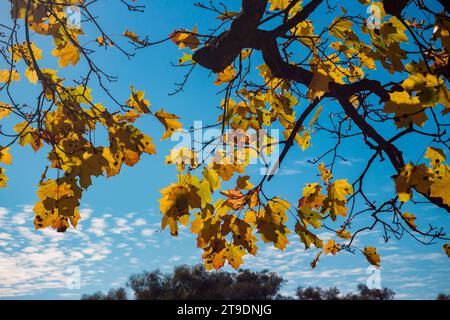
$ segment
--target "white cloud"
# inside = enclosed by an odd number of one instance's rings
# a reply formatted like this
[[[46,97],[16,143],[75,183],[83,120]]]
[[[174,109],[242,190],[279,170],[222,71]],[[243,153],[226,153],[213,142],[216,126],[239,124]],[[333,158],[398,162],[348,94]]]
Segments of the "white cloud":
[[[132,231],[133,231],[133,229],[130,225],[129,221],[127,219],[121,218],[116,218],[114,220],[115,222],[115,226],[111,231],[116,234],[129,233]]]
[[[277,175],[282,176],[287,176],[296,175],[302,173],[302,171],[300,170],[289,168],[282,168],[278,171]]]
[[[141,235],[145,237],[150,237],[156,233],[156,231],[152,229],[144,229],[141,231]]]
[[[139,218],[135,220],[132,224],[134,226],[141,226],[146,225],[146,220],[142,218]]]
[[[91,225],[88,231],[94,234],[99,237],[105,235],[105,231],[107,226],[104,218],[93,218],[91,222]]]

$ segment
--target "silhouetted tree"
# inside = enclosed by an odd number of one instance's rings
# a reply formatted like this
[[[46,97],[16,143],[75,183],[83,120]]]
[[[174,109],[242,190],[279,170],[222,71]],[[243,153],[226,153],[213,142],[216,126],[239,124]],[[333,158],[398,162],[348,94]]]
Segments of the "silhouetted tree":
[[[128,300],[126,290],[125,288],[116,288],[118,289],[113,289],[109,290],[106,294],[99,291],[95,293],[90,295],[86,294],[82,296],[81,300]]]
[[[437,296],[436,300],[450,300],[450,294],[445,294],[441,293]]]
[[[305,288],[299,287],[296,292],[297,298],[301,300],[390,300],[394,298],[395,292],[390,289],[386,288],[380,289],[371,289],[362,283],[357,286],[358,292],[356,293],[350,293],[345,295],[341,295],[339,290],[335,287],[327,289],[323,289],[318,287],[309,287]]]
[[[297,287],[296,295],[299,300],[339,300],[340,298],[340,291],[335,287],[327,289],[322,289],[318,287],[309,287],[305,288],[299,287],[298,289]]]
[[[157,270],[150,272],[145,272],[130,276],[127,286],[131,288],[134,293],[134,298],[138,300],[177,300],[192,299],[199,300],[210,299],[227,300],[231,299],[240,300],[267,300],[280,298],[278,292],[285,281],[275,273],[265,271],[255,272],[247,270],[239,270],[238,273],[233,273],[221,271],[215,272],[208,272],[202,265],[192,266],[177,266],[172,274],[164,274]],[[84,295],[81,299],[90,300],[119,300],[118,297],[126,297],[126,291],[121,287],[120,289],[112,290],[107,294],[99,292],[89,295]],[[119,295],[115,292],[124,294]]]
[[[356,294],[350,293],[345,296],[344,299],[349,300],[391,300],[395,297],[395,292],[390,289],[386,288],[380,289],[371,289],[367,287],[367,286],[363,284],[358,284],[357,288],[359,292]]]
[[[131,289],[136,300],[205,300],[209,299],[216,300],[259,300],[296,299],[289,296],[283,296],[278,292],[286,281],[276,273],[267,271],[253,271],[242,269],[237,272],[214,271],[208,272],[203,265],[191,266],[183,265],[174,268],[172,273],[163,273],[158,270],[131,275],[126,286]],[[300,300],[392,300],[396,294],[389,288],[377,289],[371,289],[363,284],[358,284],[356,293],[341,294],[339,289],[335,287],[324,289],[317,287],[298,287],[296,291],[296,298]],[[125,288],[112,289],[107,293],[97,292],[90,295],[83,295],[82,300],[127,300],[127,292]],[[440,294],[436,299],[443,300],[448,300],[450,295]]]

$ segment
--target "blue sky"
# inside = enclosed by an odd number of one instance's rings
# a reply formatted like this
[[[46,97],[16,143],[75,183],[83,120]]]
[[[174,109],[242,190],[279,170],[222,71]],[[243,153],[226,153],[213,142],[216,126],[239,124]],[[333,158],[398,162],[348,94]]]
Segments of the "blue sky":
[[[98,178],[84,195],[79,228],[61,234],[48,230],[35,231],[32,222],[33,218],[32,205],[37,200],[36,187],[45,166],[45,152],[36,154],[28,148],[14,147],[11,152],[15,164],[6,169],[10,179],[8,188],[0,190],[0,298],[77,299],[81,294],[123,285],[130,273],[159,268],[163,271],[170,271],[174,265],[200,263],[201,251],[195,248],[195,238],[184,229],[176,240],[168,232],[159,232],[160,215],[158,208],[159,190],[175,180],[175,168],[164,165],[164,159],[174,142],[168,141],[158,142],[163,130],[154,119],[146,118],[137,124],[157,142],[158,156],[147,156],[133,168],[124,168],[119,176],[110,179]],[[145,91],[154,111],[162,107],[182,117],[182,121],[188,129],[197,119],[212,124],[218,116],[217,108],[222,97],[212,82],[215,76],[197,67],[184,91],[174,96],[167,95],[175,89],[174,83],[182,80],[185,70],[171,66],[171,62],[176,63],[181,53],[171,42],[138,51],[130,62],[117,52],[98,49],[93,58],[118,77],[119,81],[110,86],[115,96],[122,100],[128,99],[130,84]],[[362,234],[356,245],[361,248],[368,244],[377,247],[382,257],[381,281],[383,286],[387,286],[397,291],[397,298],[433,298],[440,292],[450,293],[450,261],[443,252],[441,242],[425,247],[406,236],[401,240],[384,243],[381,229]],[[307,252],[293,234],[289,247],[283,252],[261,244],[258,257],[246,257],[244,267],[255,269],[267,269],[278,272],[289,281],[283,290],[289,294],[299,285],[337,286],[344,291],[353,290],[358,283],[365,283],[369,276],[367,269],[369,265],[362,255],[347,253],[323,257],[315,270],[311,270],[309,264],[315,255],[315,251]],[[149,35],[151,41],[162,39],[174,30],[181,27],[190,29],[197,24],[202,32],[215,22],[215,16],[193,6],[194,1],[171,0],[139,1],[147,6],[145,14],[129,13],[115,0],[103,0],[94,6],[101,23],[119,41],[126,42],[121,35],[127,28],[141,35]],[[303,185],[316,180],[317,169],[305,163],[329,145],[330,140],[320,134],[313,137],[313,147],[304,153],[297,149],[290,152],[279,174],[269,185],[269,193],[285,197],[295,203],[300,196]],[[363,144],[356,139],[342,145],[341,152],[347,155],[348,161],[341,161],[335,172],[337,178],[355,178],[369,155]],[[394,191],[390,177],[394,172],[387,162],[377,164],[378,171],[369,172],[367,190],[373,198],[382,201]],[[406,207],[417,216],[418,225],[425,228],[429,223],[449,228],[447,212],[424,205],[416,207]],[[82,283],[80,291],[67,288],[68,267],[80,267]],[[27,84],[17,84],[14,93],[29,104],[34,102],[33,88]],[[399,143],[399,147],[406,147],[405,158],[415,162],[423,151],[409,147],[414,141],[406,140]],[[0,3],[0,22],[7,21],[7,6],[5,0]],[[79,72],[76,68],[68,68],[62,73],[68,78]],[[85,39],[94,39],[99,35],[87,27]],[[100,102],[106,98],[97,89],[93,94]],[[335,236],[323,231],[320,235],[325,240]],[[54,66],[54,61],[43,59],[49,68]],[[352,8],[355,12],[365,9],[359,5]],[[336,108],[331,101],[323,107]],[[258,172],[259,168],[251,167],[249,173]],[[363,217],[362,223],[370,221]],[[0,100],[5,99],[0,92]]]

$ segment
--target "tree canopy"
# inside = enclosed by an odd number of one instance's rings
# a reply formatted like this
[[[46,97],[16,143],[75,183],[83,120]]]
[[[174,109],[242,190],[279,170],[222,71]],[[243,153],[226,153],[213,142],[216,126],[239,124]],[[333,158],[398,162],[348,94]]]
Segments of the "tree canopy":
[[[237,273],[232,273],[223,271],[217,272],[207,272],[203,265],[195,266],[181,266],[175,267],[173,272],[169,274],[164,274],[157,270],[150,272],[144,272],[130,276],[127,285],[131,289],[136,300],[205,300],[209,299],[222,300],[271,300],[277,297],[281,288],[285,281],[275,273],[265,271],[255,272],[248,270],[241,270]],[[126,292],[124,288],[112,289],[106,294],[100,292],[90,295],[84,295],[81,299],[90,300],[126,300]]]
[[[195,235],[207,269],[219,269],[227,263],[239,269],[246,254],[256,255],[260,240],[283,250],[289,241],[288,234],[294,231],[306,250],[315,247],[317,254],[310,266],[315,267],[322,253],[336,255],[342,251],[361,252],[372,265],[379,266],[382,260],[374,246],[358,247],[355,240],[362,232],[379,228],[387,239],[407,235],[426,244],[440,241],[446,254],[450,256],[450,247],[444,226],[427,225],[417,220],[413,210],[424,203],[439,207],[446,215],[450,210],[450,168],[447,163],[450,102],[448,86],[449,76],[450,19],[448,1],[399,0],[355,1],[347,9],[344,2],[317,0],[242,0],[240,8],[228,9],[226,3],[194,4],[216,15],[217,27],[212,30],[200,27],[177,29],[160,41],[150,42],[148,37],[125,29],[121,38],[127,40],[125,46],[100,25],[93,11],[95,1],[73,0],[10,0],[10,22],[0,24],[1,59],[0,78],[0,114],[2,141],[0,148],[0,188],[6,187],[7,178],[4,167],[13,163],[9,150],[17,144],[47,154],[48,163],[39,182],[34,224],[37,229],[50,227],[62,232],[77,225],[80,218],[78,210],[83,194],[91,185],[94,177],[111,177],[119,174],[123,166],[134,166],[144,154],[152,155],[157,152],[153,140],[135,125],[137,119],[150,116],[158,120],[165,129],[162,139],[167,139],[183,128],[180,117],[164,109],[153,109],[145,92],[131,85],[129,99],[120,102],[107,87],[114,80],[106,66],[101,66],[91,57],[97,49],[117,50],[130,59],[138,49],[148,50],[164,41],[171,41],[182,51],[178,64],[188,70],[177,91],[181,92],[189,82],[189,76],[199,67],[216,73],[215,83],[223,95],[217,121],[204,127],[217,129],[219,134],[210,140],[201,142],[200,148],[174,148],[165,161],[175,166],[178,172],[174,183],[161,190],[162,227],[177,237],[180,225],[188,226]],[[328,135],[328,147],[309,162],[312,170],[318,170],[318,181],[299,181],[298,203],[290,203],[283,194],[269,195],[266,188],[291,149],[297,144],[302,150],[313,148],[314,138],[320,132]],[[341,154],[340,146],[345,140],[362,142],[371,154],[355,181],[336,175],[337,161],[349,155]],[[379,170],[380,162],[390,163],[395,191],[382,202],[376,201],[366,192],[368,172]],[[29,82],[36,101],[30,106],[14,93],[17,82]],[[265,174],[251,176],[246,170],[256,158],[265,163]],[[317,233],[324,229],[335,233],[342,240],[323,242]],[[124,10],[143,12],[145,6],[122,0]],[[103,90],[106,101],[95,101],[91,93],[94,84]],[[58,64],[51,69],[42,55],[47,49]],[[97,32],[96,37],[88,40],[83,28],[87,24]],[[80,66],[69,77],[60,75],[69,66]],[[105,141],[94,141],[98,129],[107,132]],[[275,128],[283,130],[281,140],[270,133]],[[277,147],[281,149],[274,162],[268,161]],[[369,217],[371,222],[359,226],[360,217]],[[82,17],[83,25],[73,20],[77,12]],[[349,13],[357,5],[361,14]]]
[[[396,294],[388,288],[378,289],[369,289],[365,284],[358,284],[356,293],[341,294],[338,288],[323,289],[319,287],[298,287],[295,297],[283,296],[280,291],[286,281],[276,273],[265,271],[254,272],[249,270],[241,269],[236,272],[227,272],[223,271],[209,272],[202,265],[192,266],[176,266],[171,274],[163,274],[158,270],[131,275],[126,286],[131,289],[134,299],[139,300],[264,300],[287,299],[312,300],[392,300]],[[93,294],[86,294],[82,296],[82,300],[129,300],[126,289],[122,287],[115,289],[111,289],[107,293],[97,292]]]

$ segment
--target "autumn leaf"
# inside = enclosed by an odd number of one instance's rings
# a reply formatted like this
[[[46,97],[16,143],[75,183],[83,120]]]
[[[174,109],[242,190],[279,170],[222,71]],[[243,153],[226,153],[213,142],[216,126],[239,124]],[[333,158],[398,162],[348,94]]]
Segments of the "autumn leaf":
[[[5,163],[3,164],[11,165],[12,163],[12,157],[9,153],[9,147],[3,148],[5,147],[0,146],[0,163]]]
[[[11,113],[11,106],[0,102],[0,121],[3,118],[8,117]]]
[[[443,249],[445,253],[446,253],[449,258],[450,256],[450,243],[447,243],[443,245]]]
[[[377,252],[376,249],[376,248],[368,246],[366,247],[365,247],[363,252],[368,261],[373,265],[377,266],[378,268],[380,265],[380,257]]]
[[[224,83],[227,83],[231,81],[235,78],[236,74],[236,72],[233,66],[230,65],[223,71],[217,74],[218,77],[217,78],[214,83],[214,84],[218,86]]]
[[[334,20],[331,24],[332,26],[330,30],[329,29],[329,34],[332,35],[337,38],[344,39],[346,38],[348,33],[352,31],[351,30],[353,23],[349,20],[348,19],[339,17]]]
[[[25,70],[25,75],[32,84],[36,84],[38,80],[38,76],[36,71],[33,69],[29,67]]]
[[[290,2],[290,0],[270,0],[268,1],[272,4],[271,5],[269,10],[273,11],[276,10],[283,10],[287,8]]]
[[[112,46],[114,45],[112,41],[111,40],[106,38],[102,36],[100,36],[96,39],[96,43],[97,42],[99,46]]]
[[[309,85],[308,97],[311,101],[315,99],[315,98],[319,98],[323,96],[325,93],[329,91],[329,85],[332,81],[333,83],[333,78],[324,72],[322,71],[316,71],[314,70],[313,76],[311,81]]]
[[[180,65],[187,63],[195,63],[191,54],[183,53],[182,57],[181,58],[180,57],[178,61]]]
[[[134,109],[139,113],[144,113],[142,114],[150,113],[149,106],[150,106],[150,102],[144,98],[145,94],[143,91],[135,90],[133,86],[131,86],[131,95],[129,99],[126,104],[130,107]]]
[[[321,174],[321,179],[327,183],[329,183],[333,176],[330,170],[326,169],[324,164],[322,163],[320,164],[319,164],[318,168]]]
[[[304,244],[306,249],[310,248],[312,244],[314,244],[316,248],[323,248],[323,242],[314,234],[308,230],[302,225],[298,222],[295,227],[295,232],[299,235],[301,240]]]
[[[226,252],[225,254],[227,259],[229,263],[233,268],[238,269],[239,267],[243,262],[242,258],[245,254],[245,250],[240,246],[230,245],[229,244],[225,250]]]
[[[218,173],[214,170],[212,169],[205,168],[202,174],[204,178],[208,183],[212,192],[220,188],[221,186],[221,184]]]
[[[352,238],[352,236],[350,232],[344,229],[339,229],[341,230],[336,231],[337,236],[343,239],[346,239],[347,240]]]
[[[146,39],[142,40],[137,34],[131,31],[127,30],[122,34],[133,42],[142,46],[147,46],[148,44],[147,40]]]
[[[430,189],[430,193],[433,197],[437,197],[442,199],[442,202],[448,205],[450,205],[450,170],[447,168],[442,174],[432,181]]]
[[[3,188],[5,188],[7,185],[8,178],[5,174],[5,169],[0,167],[0,189]]]
[[[249,182],[250,176],[239,176],[237,179],[237,187],[242,190],[249,190],[253,188],[254,188],[254,186],[253,184]]]
[[[314,259],[310,264],[311,268],[314,269],[315,269],[320,259],[320,257],[322,253],[322,251],[319,251]]]
[[[190,31],[183,29],[174,31],[170,36],[169,36],[174,43],[179,46],[179,50],[187,47],[191,49],[191,50],[195,50],[199,46],[200,42],[197,36],[198,32],[196,26],[192,31]]]
[[[18,81],[20,80],[20,76],[16,69],[11,71],[9,70],[0,70],[0,83],[9,83],[13,81]]]
[[[177,131],[182,128],[182,124],[177,120],[181,118],[173,114],[167,112],[163,109],[160,109],[162,110],[155,112],[155,116],[163,125],[165,129],[165,131],[162,137],[162,140],[169,138]]]
[[[418,97],[412,97],[405,91],[400,92],[396,92],[390,93],[390,100],[385,105],[383,111],[387,113],[394,113],[395,115],[394,120],[395,124],[398,128],[403,127],[407,127],[412,123],[418,125],[416,126],[422,127],[425,123],[428,118],[425,113],[425,110],[423,106],[420,102]]]
[[[408,212],[405,212],[402,216],[405,221],[411,229],[416,230],[417,227],[415,223],[416,217],[412,214]]]
[[[329,240],[323,247],[325,255],[329,253],[333,254],[331,255],[337,255],[335,254],[341,250],[340,245],[336,244],[334,240]]]
[[[431,147],[428,147],[424,157],[430,160],[430,166],[434,169],[438,168],[442,163],[446,161],[446,157],[444,151],[440,149]]]
[[[58,58],[59,58],[59,66],[62,67],[66,67],[70,64],[74,66],[79,62],[80,58],[80,54],[79,49],[75,46],[69,43],[67,43],[64,47],[60,48],[56,48],[52,51],[52,55]]]
[[[433,175],[431,171],[423,164],[415,166],[411,163],[406,165],[401,170],[399,174],[395,176],[395,185],[399,200],[402,202],[406,202],[410,200],[412,196],[412,186],[419,192],[426,193],[430,190],[430,186],[437,186],[436,182],[439,183],[439,180],[433,181]],[[439,188],[439,193],[447,188],[444,188]]]
[[[352,185],[349,184],[346,179],[340,179],[342,180],[337,180],[332,184],[330,185],[328,189],[330,198],[334,200],[334,199],[342,201],[345,201],[348,196],[353,194],[353,189]]]

